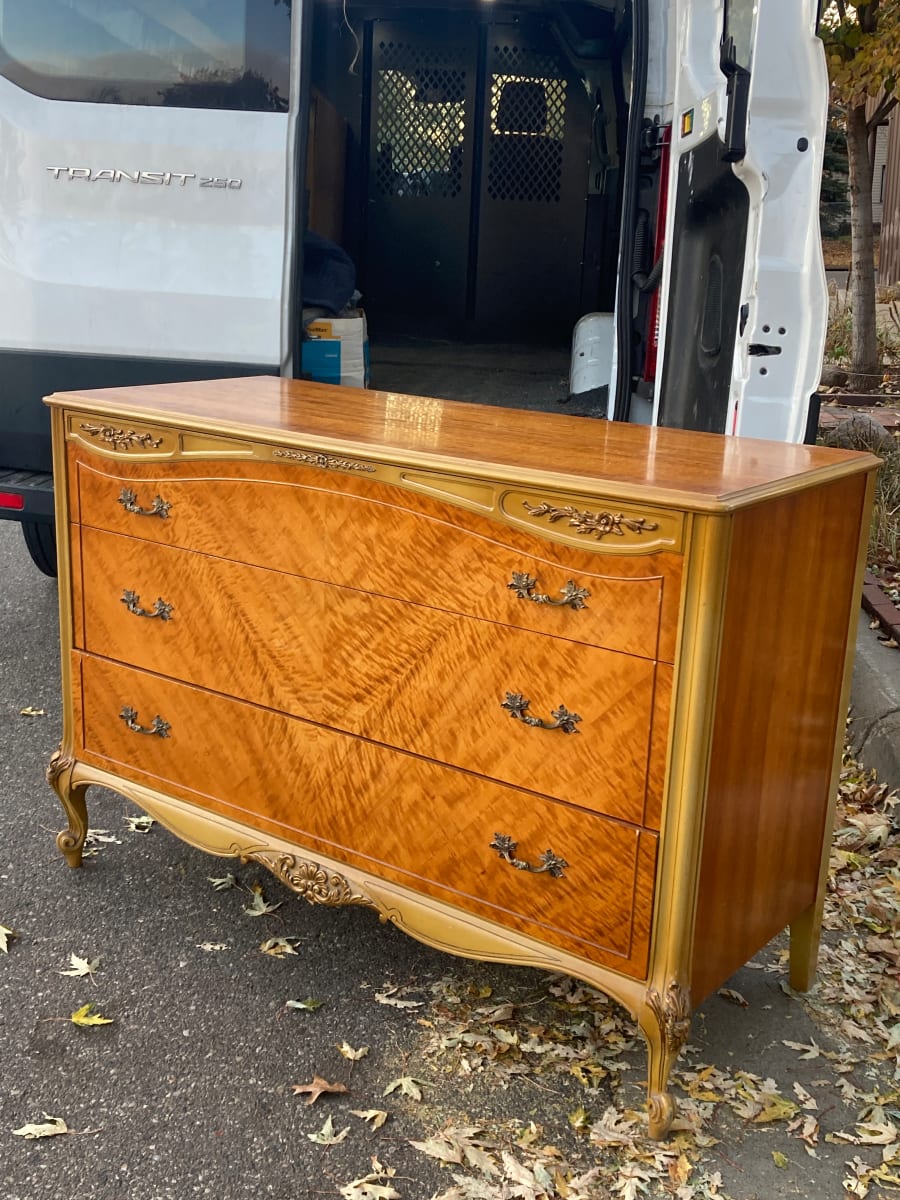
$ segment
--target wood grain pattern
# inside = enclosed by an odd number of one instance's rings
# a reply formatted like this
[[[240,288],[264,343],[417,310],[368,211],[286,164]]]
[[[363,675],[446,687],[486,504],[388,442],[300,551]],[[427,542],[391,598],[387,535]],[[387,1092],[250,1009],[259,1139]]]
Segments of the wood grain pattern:
[[[443,502],[376,481],[334,476],[314,468],[278,463],[122,463],[103,460],[70,447],[71,478],[82,523],[167,545],[182,547],[517,626],[665,661],[673,659],[683,559],[669,551],[640,557],[601,556],[551,542]],[[534,577],[540,591],[556,599],[569,580],[591,592],[581,611],[522,600],[508,586],[515,571]],[[117,500],[126,485],[136,491],[142,507],[150,507],[157,493],[172,505],[166,520],[128,513]]]
[[[86,650],[267,706],[636,823],[643,821],[652,728],[667,728],[669,695],[664,682],[655,688],[656,666],[646,660],[377,596],[85,528],[80,531]],[[581,717],[577,734],[529,727],[500,707],[508,691],[527,695],[534,714],[547,719],[560,702]],[[123,588],[136,593],[147,611],[158,596],[174,607],[170,621],[134,616],[122,602]],[[652,773],[657,782],[663,769],[657,762]]]
[[[477,779],[468,774],[258,708],[87,656],[75,655],[74,674],[79,686],[79,757],[139,782],[155,782],[170,793],[216,811],[250,818],[254,826],[289,835],[301,845],[405,884],[413,881],[423,891],[639,978],[646,968],[649,907],[653,884],[656,838],[644,831]],[[570,863],[563,879],[517,871],[502,861],[489,845],[498,831],[518,841],[517,855],[535,863],[548,847]],[[159,711],[172,726],[166,739],[131,733],[118,715],[123,704],[131,704],[149,721]]]
[[[856,539],[862,523],[866,478],[856,477],[764,505],[735,519],[730,570],[723,616],[724,639],[715,712],[695,933],[692,995],[700,1000],[815,901],[825,818],[828,808],[834,745],[842,730],[844,714],[838,712],[844,669],[846,637],[851,608],[859,600],[854,588]]]
[[[481,406],[258,376],[248,380],[216,380],[135,388],[59,393],[47,402],[130,419],[166,420],[243,437],[296,441],[321,449],[375,456],[412,465],[436,464],[471,475],[489,467],[495,477],[508,475],[521,482],[596,491],[599,478],[613,495],[668,497],[673,506],[703,511],[741,506],[789,483],[809,487],[818,473],[870,470],[853,452],[562,416]]]

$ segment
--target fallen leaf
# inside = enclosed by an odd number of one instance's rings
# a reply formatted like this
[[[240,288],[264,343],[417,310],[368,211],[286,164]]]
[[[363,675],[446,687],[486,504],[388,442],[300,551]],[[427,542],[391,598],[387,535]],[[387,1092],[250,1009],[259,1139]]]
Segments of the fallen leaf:
[[[113,1023],[113,1019],[104,1017],[97,1011],[93,1003],[88,1003],[75,1011],[71,1014],[70,1019],[75,1025],[82,1027],[89,1027],[103,1025]]]
[[[898,1139],[898,1128],[891,1122],[868,1122],[857,1125],[857,1134],[859,1143],[878,1145],[890,1145]]]
[[[60,975],[75,977],[92,976],[99,966],[100,962],[100,957],[93,960],[88,960],[71,953],[70,956],[70,968],[66,970],[62,970],[58,972]]]
[[[35,717],[40,716],[45,716],[46,714],[45,710],[32,707],[33,706],[29,706],[20,710],[20,715]]]
[[[53,1117],[43,1112],[45,1123],[28,1123],[17,1129],[11,1130],[14,1135],[30,1139],[37,1139],[70,1133],[65,1121],[61,1118]]]
[[[388,1118],[388,1112],[384,1110],[370,1109],[368,1110],[350,1110],[352,1114],[364,1120],[369,1123],[372,1129],[377,1129],[382,1127]]]
[[[313,1104],[322,1093],[346,1093],[348,1090],[345,1084],[338,1082],[331,1083],[315,1074],[313,1080],[309,1083],[298,1085],[293,1085],[293,1095],[308,1094],[307,1105]]]
[[[733,989],[727,988],[722,988],[716,993],[721,997],[731,1003],[744,1008],[749,1007],[749,1003],[741,993]]]
[[[776,1150],[772,1152],[772,1156],[775,1166],[782,1169],[787,1167],[789,1163],[788,1157],[782,1152]]]
[[[816,1110],[819,1106],[815,1099],[799,1082],[795,1081],[793,1085],[793,1090],[804,1109],[811,1110]]]
[[[568,1114],[568,1123],[577,1131],[583,1131],[588,1128],[590,1121],[589,1115],[583,1106],[580,1106]]]
[[[237,883],[235,876],[229,873],[221,877],[207,877],[209,882],[212,884],[214,889],[218,891],[225,890],[235,887]]]
[[[0,950],[4,953],[8,953],[8,946],[9,940],[18,938],[19,935],[12,929],[4,925],[0,924]]]
[[[390,1082],[384,1090],[383,1095],[389,1095],[399,1089],[400,1093],[409,1097],[416,1101],[421,1101],[422,1097],[421,1086],[425,1086],[425,1081],[418,1080],[411,1076],[402,1076]]]
[[[243,907],[243,911],[248,915],[254,917],[258,917],[275,911],[283,902],[271,904],[265,900],[262,887],[257,884],[250,889],[253,897],[250,904]]]
[[[121,846],[122,842],[121,838],[116,838],[115,833],[110,833],[108,829],[89,829],[84,838],[84,854],[97,854],[102,846]]]
[[[228,948],[226,943],[213,943],[208,941],[203,943],[197,944],[197,948],[209,952],[220,951]]]
[[[284,1007],[310,1011],[314,1011],[323,1005],[324,1001],[315,999],[310,996],[302,1000],[287,1000]]]
[[[297,955],[297,951],[293,943],[299,939],[290,939],[283,937],[276,937],[265,940],[259,947],[261,952],[267,955],[275,957],[283,957],[287,955]]]
[[[369,1174],[353,1181],[340,1189],[339,1194],[346,1200],[401,1200],[400,1195],[390,1184],[382,1182],[391,1179],[397,1174],[393,1168],[384,1168],[377,1158],[373,1156],[372,1161],[373,1171]]]
[[[331,1116],[329,1116],[326,1120],[321,1130],[315,1133],[306,1134],[308,1138],[315,1143],[328,1146],[337,1144],[343,1141],[349,1133],[350,1127],[346,1127],[338,1133],[335,1133]]]
[[[401,989],[394,988],[375,993],[375,998],[379,1003],[395,1007],[399,1009],[413,1009],[422,1007],[423,1002],[406,1000],[399,998],[393,994]]]
[[[147,814],[140,814],[136,815],[127,815],[125,818],[129,831],[144,834],[149,833],[156,820]]]
[[[752,1119],[753,1123],[761,1124],[782,1120],[786,1120],[796,1115],[798,1108],[797,1104],[781,1096],[770,1093],[763,1093],[759,1098],[762,1102],[762,1108]]]
[[[342,1056],[351,1061],[357,1061],[369,1054],[369,1046],[363,1046],[356,1050],[345,1041],[337,1045],[337,1047]]]

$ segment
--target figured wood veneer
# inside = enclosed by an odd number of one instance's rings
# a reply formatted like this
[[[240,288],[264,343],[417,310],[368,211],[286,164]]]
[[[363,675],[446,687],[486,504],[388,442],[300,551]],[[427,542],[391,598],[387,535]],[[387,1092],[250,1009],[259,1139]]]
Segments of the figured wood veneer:
[[[81,757],[143,783],[152,780],[171,793],[217,811],[240,816],[352,865],[376,866],[386,878],[417,883],[423,890],[595,960],[639,977],[645,970],[657,838],[634,826],[595,818],[587,826],[578,810],[489,783],[479,777],[272,712],[85,656],[75,659],[83,696]],[[497,831],[516,837],[521,855],[536,861],[548,846],[570,863],[563,878],[525,875],[503,862],[489,846]],[[132,733],[118,715],[125,704],[135,707],[146,725],[159,713],[172,727],[166,739]],[[584,897],[603,897],[603,903],[584,909]],[[285,765],[290,764],[291,788],[283,785]]]
[[[71,510],[81,524],[175,547],[187,548],[268,568],[479,617],[648,657],[672,662],[683,559],[679,553],[605,557],[592,551],[608,549],[595,539],[586,539],[584,550],[560,545],[404,488],[310,468],[282,463],[218,463],[212,473],[209,463],[108,462],[86,454],[78,445],[71,447]],[[536,590],[557,600],[569,579],[591,592],[581,610],[524,601],[509,586],[514,571],[536,578]],[[136,490],[144,508],[159,494],[172,505],[165,520],[131,514],[117,500],[124,486]],[[545,522],[534,527],[539,535],[556,528]]]
[[[80,531],[85,649],[366,737],[633,822],[642,821],[648,782],[649,736],[656,724],[667,729],[671,669],[666,665],[411,604],[184,551],[158,547],[87,528]],[[574,734],[528,727],[501,706],[508,692],[525,694],[546,720],[561,701],[581,718]],[[148,608],[158,596],[173,607],[170,620],[135,616],[122,602],[123,589],[136,592]],[[660,765],[655,767],[652,805],[658,810]]]
[[[689,1033],[691,1006],[790,922],[792,984],[807,987],[814,971],[866,528],[876,461],[870,456],[257,378],[52,396],[60,546],[65,734],[48,773],[69,818],[59,848],[77,866],[87,829],[86,788],[114,786],[197,846],[262,862],[298,893],[322,903],[367,903],[418,938],[456,953],[564,970],[608,992],[632,1011],[647,1041],[650,1133],[661,1137],[675,1112],[668,1074]],[[573,733],[527,725],[503,708],[507,692],[529,697],[527,714],[549,721],[562,705],[582,718]],[[534,579],[526,595],[586,589],[584,610],[523,600],[508,585],[514,571]],[[172,620],[134,615],[121,600],[133,591],[147,612],[162,598]],[[145,513],[132,512],[119,502],[129,488]]]

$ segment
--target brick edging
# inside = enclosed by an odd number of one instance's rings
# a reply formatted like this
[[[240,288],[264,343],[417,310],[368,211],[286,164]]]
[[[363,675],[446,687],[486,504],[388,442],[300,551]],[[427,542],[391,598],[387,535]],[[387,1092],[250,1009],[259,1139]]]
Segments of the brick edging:
[[[862,592],[862,605],[868,614],[879,622],[882,632],[900,643],[900,610],[886,594],[877,581],[873,574],[867,570],[864,576]]]

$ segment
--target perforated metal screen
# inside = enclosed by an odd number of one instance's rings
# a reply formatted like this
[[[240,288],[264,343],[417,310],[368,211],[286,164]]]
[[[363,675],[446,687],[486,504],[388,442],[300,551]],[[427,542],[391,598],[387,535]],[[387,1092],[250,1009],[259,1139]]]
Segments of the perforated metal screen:
[[[547,203],[560,201],[566,111],[567,85],[557,60],[551,56],[539,54],[516,45],[496,44],[492,50],[492,63],[487,178],[487,194],[491,200]]]
[[[558,52],[549,21],[520,17],[487,22],[472,13],[422,13],[397,21],[372,20],[370,38],[369,182],[366,209],[366,260],[361,282],[373,337],[385,330],[417,335],[550,340],[567,337],[579,313],[589,158],[591,101],[577,74]]]
[[[377,77],[375,115],[376,188],[383,196],[456,196],[462,187],[462,148],[467,135],[466,88],[466,69],[450,51],[393,41],[380,41],[377,47],[380,64]]]

